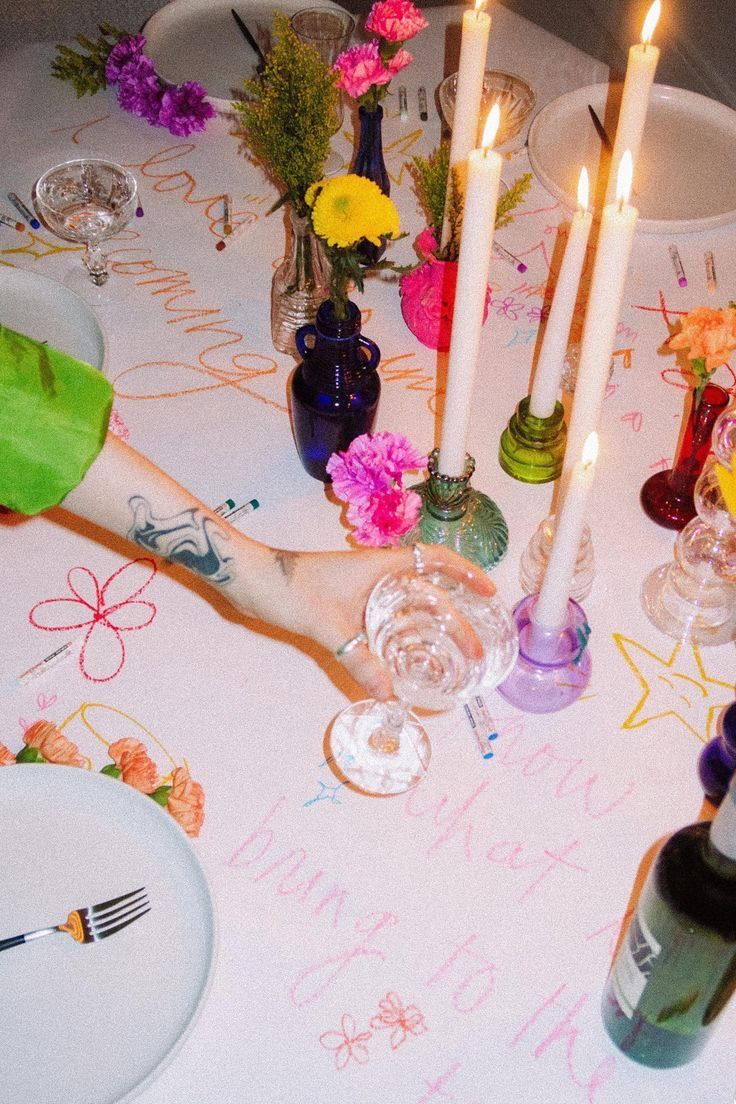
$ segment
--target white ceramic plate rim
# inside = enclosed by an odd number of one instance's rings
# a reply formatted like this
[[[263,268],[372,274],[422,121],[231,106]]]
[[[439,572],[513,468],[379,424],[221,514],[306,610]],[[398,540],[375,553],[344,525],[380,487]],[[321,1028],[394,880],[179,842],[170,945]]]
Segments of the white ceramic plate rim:
[[[54,347],[103,371],[106,351],[106,343],[102,328],[91,307],[78,295],[64,284],[47,276],[14,267],[0,266],[0,323],[37,340],[46,340]],[[63,323],[68,340],[57,342],[54,338],[54,317]],[[74,327],[69,325],[71,319],[86,332],[87,341],[83,345],[80,338],[75,340]],[[20,310],[8,308],[8,293],[15,293],[14,307],[20,306]],[[94,357],[86,355],[94,348]]]
[[[168,4],[156,11],[145,24],[142,32],[147,38],[146,52],[156,63],[157,45],[156,36],[165,35],[172,20],[181,12],[194,13],[201,12],[205,21],[211,18],[213,12],[226,11],[228,19],[232,21],[234,35],[242,44],[245,59],[250,48],[230,15],[230,9],[235,8],[248,24],[246,4],[238,4],[237,0],[172,0]],[[251,6],[264,12],[278,10],[287,15],[291,15],[310,5],[308,0],[276,0],[272,3],[248,0]],[[183,80],[195,80],[208,89],[207,77],[200,73],[181,75],[169,75],[157,62],[156,67],[160,76],[172,83]],[[221,113],[232,113],[232,99],[209,95],[205,98]],[[242,71],[232,74],[233,87],[237,87],[243,79],[255,75],[255,66],[250,72],[245,64]],[[332,0],[317,0],[317,6],[343,11],[347,11]],[[183,62],[183,72],[187,68]]]
[[[156,826],[150,837],[151,846],[155,847],[155,834],[161,839],[169,838],[186,855],[190,870],[195,874],[204,910],[209,914],[209,940],[206,936],[202,960],[204,967],[202,980],[185,1023],[172,1043],[142,1078],[115,1099],[116,1104],[123,1104],[136,1098],[158,1077],[179,1052],[196,1024],[212,985],[219,943],[217,916],[211,887],[190,840],[172,817],[161,808],[157,810],[152,799],[123,782],[80,768],[55,765],[22,765],[4,770],[0,782],[4,804],[14,799],[25,803],[50,794],[61,793],[67,798],[86,800],[105,818],[106,799],[110,798],[114,807],[129,806],[131,818],[142,813],[148,823]],[[43,833],[33,843],[43,853]],[[54,821],[50,817],[49,832]],[[84,902],[76,901],[77,907]]]
[[[528,152],[532,169],[545,188],[557,199],[573,210],[577,207],[577,197],[563,187],[546,171],[539,152],[540,136],[551,117],[566,109],[569,118],[578,117],[588,119],[587,105],[591,104],[600,115],[610,85],[603,83],[591,85],[566,93],[547,104],[536,115],[529,129]],[[736,221],[736,209],[730,209],[710,216],[681,219],[668,219],[638,218],[637,231],[644,233],[689,233],[719,227]],[[703,108],[707,103],[709,113],[714,120],[721,120],[736,141],[736,113],[724,104],[688,90],[661,84],[653,84],[652,94],[661,100]]]

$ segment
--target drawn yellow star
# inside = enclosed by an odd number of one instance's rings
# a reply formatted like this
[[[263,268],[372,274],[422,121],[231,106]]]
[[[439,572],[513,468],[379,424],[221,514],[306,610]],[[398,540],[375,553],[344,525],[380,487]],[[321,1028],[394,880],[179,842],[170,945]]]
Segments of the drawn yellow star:
[[[731,703],[734,696],[734,684],[714,678],[707,674],[699,648],[693,644],[683,646],[681,642],[675,642],[668,658],[663,658],[641,644],[618,633],[614,633],[613,638],[617,647],[643,687],[643,692],[636,706],[623,723],[622,729],[634,729],[666,717],[674,717],[703,744],[714,736],[714,720],[723,707]]]

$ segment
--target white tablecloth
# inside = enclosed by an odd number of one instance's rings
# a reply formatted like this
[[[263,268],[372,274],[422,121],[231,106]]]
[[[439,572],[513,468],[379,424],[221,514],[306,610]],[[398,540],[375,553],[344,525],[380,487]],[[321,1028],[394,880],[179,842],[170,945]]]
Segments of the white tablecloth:
[[[703,249],[714,249],[724,302],[736,286],[736,233],[732,227],[678,241],[690,286],[679,290],[663,238],[639,236],[635,242],[601,431],[601,453],[589,510],[597,575],[586,605],[594,670],[587,695],[568,710],[546,717],[520,713],[493,693],[486,698],[497,739],[471,727],[463,709],[428,719],[434,754],[428,778],[408,797],[374,801],[339,786],[327,765],[325,735],[331,719],[356,691],[331,658],[259,626],[238,623],[163,563],[145,595],[158,611],[150,626],[127,636],[125,663],[108,683],[89,682],[72,656],[24,685],[16,677],[68,638],[34,628],[28,614],[37,601],[66,594],[69,568],[84,565],[102,582],[137,554],[129,545],[89,533],[59,510],[31,520],[2,519],[1,741],[17,750],[23,725],[42,717],[60,723],[99,768],[106,760],[99,740],[139,734],[165,766],[186,761],[207,794],[206,821],[194,847],[212,883],[221,928],[212,992],[186,1045],[141,1098],[146,1104],[337,1101],[355,1104],[498,1101],[615,1104],[728,1104],[734,1092],[732,1007],[703,1058],[680,1070],[657,1072],[633,1064],[614,1050],[600,1023],[599,998],[639,865],[655,840],[698,818],[702,802],[695,762],[721,707],[733,699],[733,649],[682,646],[655,630],[640,609],[639,588],[648,571],[671,558],[674,535],[648,522],[637,501],[641,483],[674,452],[686,393],[673,361],[657,355],[667,332],[665,315],[707,302]],[[255,538],[290,548],[347,548],[340,508],[299,466],[286,411],[286,383],[294,362],[272,349],[269,326],[270,278],[283,249],[282,214],[265,215],[275,196],[260,170],[243,157],[225,117],[185,141],[121,113],[111,91],[82,101],[49,76],[51,44],[6,54],[1,69],[3,188],[28,197],[34,180],[51,164],[86,153],[112,156],[136,172],[145,213],[111,244],[113,275],[100,291],[85,283],[79,254],[43,232],[1,231],[0,262],[67,282],[91,304],[105,332],[116,430],[208,504],[257,498],[260,508],[239,522]],[[552,501],[553,487],[518,484],[499,469],[499,437],[529,381],[562,208],[535,182],[523,208],[497,239],[529,265],[523,277],[498,258],[492,264],[493,303],[483,337],[468,447],[478,464],[473,484],[499,502],[510,526],[509,552],[493,576],[510,605],[520,597],[519,558]],[[404,431],[421,448],[437,443],[438,359],[404,328],[396,284],[371,279],[361,300],[365,334],[381,345],[383,390],[376,428]],[[445,27],[459,24],[461,8],[429,9],[430,28],[411,44],[416,61],[398,80],[408,87],[410,118],[401,123],[394,96],[388,102],[383,142],[395,199],[410,237],[391,250],[396,261],[412,258],[411,240],[423,226],[405,161],[436,146],[441,131],[432,96],[442,76]],[[605,79],[604,66],[500,7],[495,9],[488,64],[518,72],[535,86],[539,107],[566,90]],[[251,227],[218,253],[222,192],[232,193],[235,220],[252,213]],[[523,151],[503,168],[507,182],[529,167]],[[430,120],[418,121],[418,86],[428,89]],[[12,928],[12,902],[0,897],[0,930]],[[366,1035],[361,1048],[337,1050],[341,1034]],[[390,1028],[389,993],[408,1011]],[[348,133],[337,140],[347,159],[351,148]]]

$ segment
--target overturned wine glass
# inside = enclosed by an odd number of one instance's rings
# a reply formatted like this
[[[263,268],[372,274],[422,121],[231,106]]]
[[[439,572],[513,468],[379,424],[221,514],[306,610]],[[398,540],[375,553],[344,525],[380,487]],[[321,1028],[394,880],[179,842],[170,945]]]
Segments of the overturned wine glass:
[[[514,665],[518,651],[518,636],[514,619],[498,597],[483,595],[474,590],[463,570],[432,560],[431,548],[422,548],[426,560],[420,570],[404,569],[384,576],[372,590],[365,609],[365,628],[369,649],[388,666],[397,698],[386,703],[370,699],[350,705],[335,718],[330,733],[331,754],[338,768],[351,783],[364,792],[380,795],[398,794],[409,789],[425,775],[432,752],[427,732],[409,705],[441,712],[484,689],[491,689],[504,679]]]
[[[105,283],[109,275],[106,258],[101,251],[100,242],[112,236],[126,226],[135,212],[137,200],[137,185],[134,176],[121,166],[106,160],[88,158],[65,162],[46,171],[35,184],[33,202],[39,217],[49,230],[64,240],[85,243],[83,260],[93,283],[98,286]]]

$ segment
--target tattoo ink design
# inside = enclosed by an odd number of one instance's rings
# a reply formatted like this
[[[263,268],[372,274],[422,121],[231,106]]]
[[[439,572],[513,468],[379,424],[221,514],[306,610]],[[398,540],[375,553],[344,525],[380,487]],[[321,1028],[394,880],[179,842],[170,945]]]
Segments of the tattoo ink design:
[[[232,563],[232,557],[225,556],[218,548],[219,541],[227,541],[228,537],[219,530],[213,520],[204,515],[195,507],[168,518],[158,518],[153,515],[150,504],[141,496],[133,496],[128,500],[133,514],[133,524],[128,533],[129,539],[174,563],[180,564],[216,584],[225,584],[233,579],[234,573],[228,565]]]
[[[287,580],[290,580],[293,576],[296,564],[297,554],[291,551],[279,550],[275,554],[276,562],[282,573]]]

